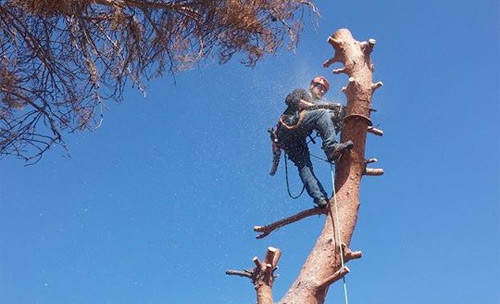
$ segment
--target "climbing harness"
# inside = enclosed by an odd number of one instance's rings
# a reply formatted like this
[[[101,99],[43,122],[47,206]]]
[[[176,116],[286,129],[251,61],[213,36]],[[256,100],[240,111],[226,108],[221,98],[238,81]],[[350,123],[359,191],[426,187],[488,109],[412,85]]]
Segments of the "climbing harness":
[[[307,112],[308,111],[304,110],[298,113],[298,119],[294,124],[290,125],[285,122],[285,117],[284,115],[280,116],[279,121],[286,129],[290,130],[297,129],[302,123],[305,117],[305,115]]]
[[[335,222],[333,218],[332,210],[330,208],[330,214],[333,224],[334,228],[334,232],[337,236],[337,243],[339,247],[340,258],[341,262],[341,267],[344,268],[344,255],[341,237],[340,223],[338,215],[338,210],[336,198],[334,168],[332,163],[330,163],[330,167],[332,184],[333,202],[335,209]],[[345,276],[342,277],[343,282],[344,298],[345,304],[348,304],[348,300],[347,287]]]

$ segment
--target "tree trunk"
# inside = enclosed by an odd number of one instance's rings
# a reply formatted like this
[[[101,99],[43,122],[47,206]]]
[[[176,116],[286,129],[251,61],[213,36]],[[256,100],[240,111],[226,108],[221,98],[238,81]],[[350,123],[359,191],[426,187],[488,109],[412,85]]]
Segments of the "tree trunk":
[[[326,209],[312,209],[304,211],[266,226],[255,226],[254,231],[261,233],[257,238],[263,238],[278,228],[315,214],[326,214],[326,220],[321,234],[303,266],[299,275],[279,304],[320,304],[324,302],[329,286],[349,273],[349,269],[343,264],[347,261],[361,257],[361,251],[352,252],[348,247],[356,224],[359,205],[359,192],[360,182],[363,175],[383,175],[383,169],[366,168],[367,164],[376,162],[376,159],[365,160],[365,144],[367,131],[381,137],[384,131],[371,127],[370,115],[371,109],[370,105],[373,92],[383,84],[380,82],[372,83],[373,67],[370,56],[376,41],[371,39],[367,42],[359,42],[355,40],[347,29],[339,29],[328,40],[335,50],[335,56],[324,63],[325,68],[335,62],[344,63],[343,67],[333,70],[334,74],[344,73],[349,76],[348,85],[341,90],[347,95],[347,114],[343,122],[341,141],[353,140],[354,148],[342,156],[336,165],[335,190],[336,194],[332,197]],[[257,263],[253,271],[227,271],[228,274],[250,277],[256,287],[258,304],[272,304],[272,282],[274,278],[272,274],[276,268],[277,259],[267,258],[265,264]],[[266,265],[267,272],[262,272],[262,265]]]
[[[371,126],[370,115],[370,103],[373,91],[381,85],[372,83],[373,65],[369,56],[376,41],[372,39],[368,42],[355,41],[348,29],[339,29],[328,40],[335,50],[335,56],[323,64],[327,66],[335,62],[342,62],[345,66],[332,72],[337,73],[346,73],[350,78],[347,86],[342,89],[347,97],[347,114],[342,129],[341,141],[353,140],[354,144],[353,150],[349,153],[343,155],[336,167],[335,187],[336,195],[330,201],[328,212],[322,232],[302,268],[301,272],[284,297],[279,303],[285,304],[306,304],[324,303],[328,287],[334,280],[334,274],[340,270],[342,266],[340,255],[341,242],[349,246],[357,219],[359,206],[359,189],[361,178],[366,170],[365,153],[365,145],[367,129]],[[339,231],[341,240],[339,243],[335,230]]]

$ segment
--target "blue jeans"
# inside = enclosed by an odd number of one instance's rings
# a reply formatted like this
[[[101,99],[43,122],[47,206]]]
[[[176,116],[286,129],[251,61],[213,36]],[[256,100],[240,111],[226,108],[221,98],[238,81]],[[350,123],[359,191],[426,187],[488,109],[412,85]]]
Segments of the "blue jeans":
[[[315,203],[323,200],[327,200],[328,195],[314,173],[306,140],[308,135],[314,130],[318,132],[321,137],[323,142],[322,147],[327,156],[337,142],[336,137],[335,126],[328,111],[329,110],[319,109],[317,110],[307,111],[303,120],[300,126],[294,129],[288,129],[282,126],[279,127],[277,133],[279,143],[284,149],[290,159],[298,169],[299,175],[309,195],[313,198]]]

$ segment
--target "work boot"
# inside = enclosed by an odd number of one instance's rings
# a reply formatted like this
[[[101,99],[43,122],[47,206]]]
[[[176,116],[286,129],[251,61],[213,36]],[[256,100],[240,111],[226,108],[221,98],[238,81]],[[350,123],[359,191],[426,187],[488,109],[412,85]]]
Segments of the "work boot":
[[[319,199],[321,200],[315,200],[315,204],[316,204],[318,208],[324,208],[328,205],[328,201],[324,199]]]
[[[344,152],[352,149],[354,145],[352,141],[350,140],[347,141],[343,143],[336,143],[334,144],[332,149],[328,152],[328,159],[336,163],[339,161]]]

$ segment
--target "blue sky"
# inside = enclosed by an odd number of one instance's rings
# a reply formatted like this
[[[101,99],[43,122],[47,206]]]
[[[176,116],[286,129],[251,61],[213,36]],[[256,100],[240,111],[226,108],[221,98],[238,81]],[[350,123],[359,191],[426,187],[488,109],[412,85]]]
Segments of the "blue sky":
[[[327,76],[333,85],[327,98],[345,102],[341,89],[348,77],[332,74],[320,64],[334,54],[326,39],[336,29],[347,26],[358,40],[378,39],[372,58],[376,66],[374,80],[386,84],[375,93],[373,122],[385,131],[383,138],[368,136],[366,157],[376,157],[386,173],[383,177],[366,177],[362,181],[360,214],[351,247],[364,251],[363,259],[349,262],[351,272],[347,277],[350,303],[498,303],[500,299],[500,170],[498,158],[500,154],[500,10],[498,1],[352,1],[319,3],[322,16],[316,29],[308,25],[294,54],[284,50],[263,60],[253,69],[242,67],[236,59],[223,66],[208,62],[176,76],[176,86],[169,76],[147,83],[147,98],[131,88],[121,104],[109,103],[103,126],[96,132],[66,135],[71,157],[62,149],[53,149],[35,166],[24,167],[22,161],[10,158],[0,160],[0,303],[32,304],[105,303],[256,303],[253,287],[246,279],[225,276],[224,270],[251,268],[253,255],[262,257],[268,245],[284,250],[274,291],[277,301],[291,285],[321,229],[324,219],[316,216],[279,230],[263,240],[256,240],[251,227],[273,221],[313,205],[306,195],[295,201],[287,197],[283,166],[275,177],[267,176],[271,158],[267,132],[284,108],[284,96],[294,88],[303,87],[318,73]],[[325,186],[330,185],[328,165],[315,161],[316,171]],[[326,303],[342,303],[340,283],[331,289]],[[297,173],[291,170],[291,191],[300,191]],[[318,144],[312,152],[321,154]]]

